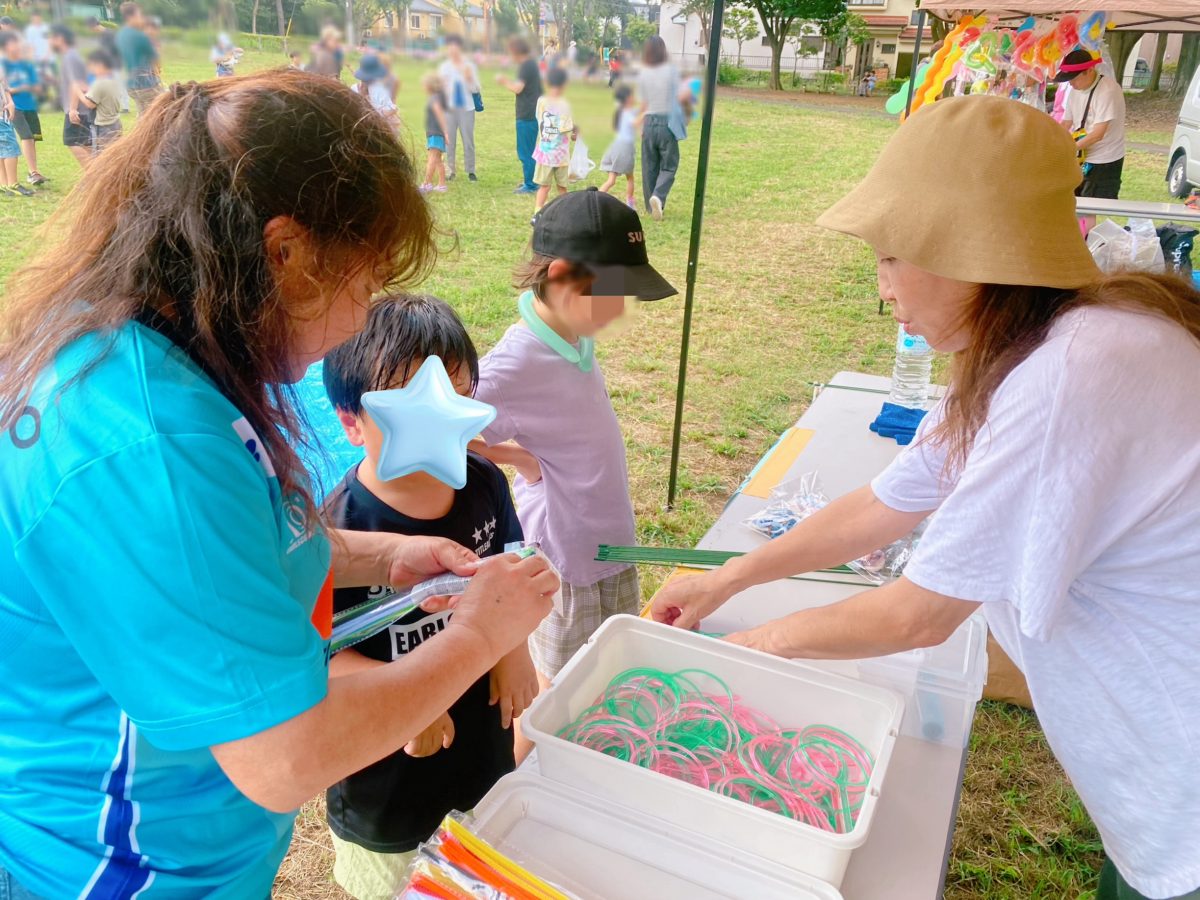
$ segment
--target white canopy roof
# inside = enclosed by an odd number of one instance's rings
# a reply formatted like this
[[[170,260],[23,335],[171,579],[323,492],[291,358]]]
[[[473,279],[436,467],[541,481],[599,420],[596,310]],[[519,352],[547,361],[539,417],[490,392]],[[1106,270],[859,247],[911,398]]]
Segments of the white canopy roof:
[[[1166,32],[1200,31],[1200,0],[1072,0],[1010,0],[1002,0],[995,4],[965,4],[960,0],[922,0],[920,8],[943,19],[956,20],[963,13],[989,14],[1004,18],[1020,19],[1030,15],[1050,17],[1077,12],[1085,16],[1097,11],[1106,12],[1116,28],[1135,31]]]

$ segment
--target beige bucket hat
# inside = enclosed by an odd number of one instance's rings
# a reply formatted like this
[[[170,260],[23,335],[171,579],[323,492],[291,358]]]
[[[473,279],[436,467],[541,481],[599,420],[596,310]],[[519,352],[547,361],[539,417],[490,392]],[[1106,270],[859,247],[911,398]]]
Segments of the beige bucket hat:
[[[938,275],[968,282],[1036,286],[1075,289],[1098,279],[1101,275],[1082,237],[1075,210],[1074,191],[1082,179],[1072,140],[1065,129],[1043,112],[1013,100],[992,96],[966,96],[941,100],[911,116],[892,137],[863,181],[817,220],[818,225],[862,239],[879,252]]]

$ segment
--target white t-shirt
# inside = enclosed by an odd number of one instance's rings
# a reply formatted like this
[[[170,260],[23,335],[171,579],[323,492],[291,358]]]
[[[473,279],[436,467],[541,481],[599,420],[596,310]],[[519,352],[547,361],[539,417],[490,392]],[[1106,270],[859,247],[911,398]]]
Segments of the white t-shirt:
[[[26,26],[24,33],[24,39],[29,46],[33,59],[40,62],[48,61],[52,57],[52,53],[49,42],[49,27],[44,24],[36,25],[32,23]]]
[[[386,115],[395,111],[397,107],[393,99],[389,85],[383,80],[370,82],[367,86],[367,96],[373,108],[377,111]],[[353,85],[353,91],[361,93],[362,82]]]
[[[1122,159],[1126,154],[1125,139],[1126,104],[1122,89],[1114,79],[1102,76],[1095,86],[1087,90],[1072,89],[1067,101],[1067,114],[1072,124],[1073,131],[1082,127],[1090,129],[1098,124],[1108,122],[1108,129],[1103,139],[1087,150],[1087,162],[1106,163]],[[1084,123],[1084,115],[1089,93],[1094,95]]]
[[[447,110],[463,109],[474,111],[474,105],[472,94],[480,90],[477,68],[470,60],[464,60],[465,73],[447,59],[439,65],[437,72],[443,84],[445,106]]]
[[[1182,328],[1156,316],[1106,308],[1086,308],[1062,315],[1045,341],[1001,383],[960,478],[949,484],[942,477],[944,450],[921,440],[941,418],[941,406],[925,419],[916,439],[872,485],[878,499],[902,512],[938,509],[904,574],[918,586],[955,598],[981,602],[996,639],[1025,672],[1037,713],[1050,744],[1100,830],[1106,852],[1130,885],[1149,897],[1175,897],[1200,887],[1200,348]]]

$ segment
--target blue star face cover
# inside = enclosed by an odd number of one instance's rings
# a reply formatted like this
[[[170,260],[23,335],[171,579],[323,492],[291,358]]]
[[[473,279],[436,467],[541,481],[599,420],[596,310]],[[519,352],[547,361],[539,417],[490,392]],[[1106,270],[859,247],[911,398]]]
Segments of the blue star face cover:
[[[440,357],[429,356],[404,388],[363,393],[361,404],[382,433],[382,443],[376,468],[378,478],[390,480],[421,471],[429,474],[457,490],[465,487],[467,475],[467,444],[497,417],[494,407],[457,393]]]

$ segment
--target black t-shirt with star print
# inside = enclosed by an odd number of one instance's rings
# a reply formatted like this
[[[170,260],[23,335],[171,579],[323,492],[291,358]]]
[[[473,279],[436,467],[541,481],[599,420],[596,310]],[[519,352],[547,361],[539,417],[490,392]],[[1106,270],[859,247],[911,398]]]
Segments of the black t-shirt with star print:
[[[377,852],[393,853],[410,851],[431,835],[449,810],[470,810],[500,777],[514,769],[512,731],[501,728],[499,706],[489,706],[489,681],[487,675],[475,683],[448,711],[456,729],[452,746],[426,758],[410,758],[402,750],[332,786],[327,792],[328,823],[337,836]],[[472,453],[468,455],[466,487],[457,491],[449,514],[437,520],[416,519],[403,515],[376,497],[358,480],[355,466],[326,500],[325,511],[333,528],[450,538],[484,557],[502,553],[506,544],[523,540],[506,478],[494,464]],[[356,645],[353,649],[374,660],[393,661],[444,630],[450,613],[429,614],[418,609],[383,632]],[[390,590],[386,586],[334,590],[334,611],[342,611]]]

